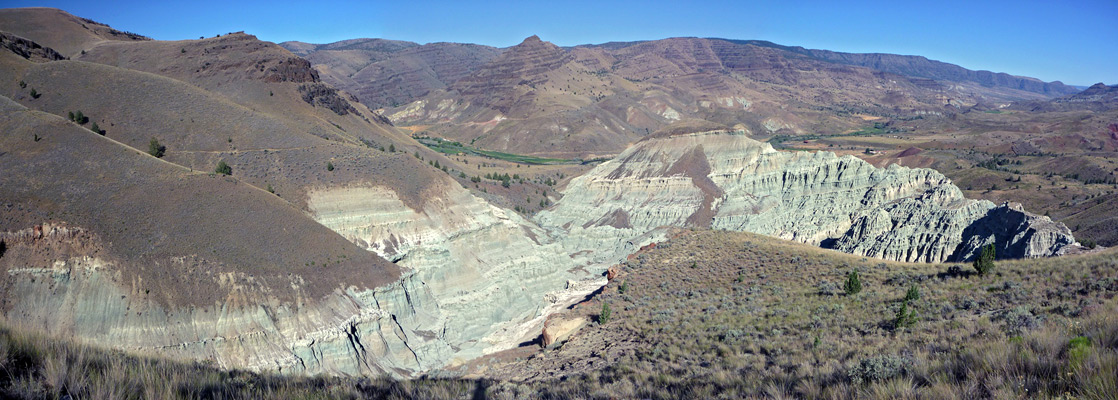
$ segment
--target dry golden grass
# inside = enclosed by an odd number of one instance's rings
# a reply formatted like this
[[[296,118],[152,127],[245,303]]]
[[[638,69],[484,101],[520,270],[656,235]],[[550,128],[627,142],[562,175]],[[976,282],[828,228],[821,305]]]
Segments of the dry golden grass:
[[[753,235],[707,231],[675,239],[626,263],[623,276],[611,283],[599,300],[612,304],[611,322],[585,330],[559,349],[510,368],[526,371],[522,376],[547,397],[738,398],[751,396],[773,398],[987,398],[1058,397],[1070,392],[1075,398],[1110,398],[1116,379],[1118,313],[1118,255],[1113,251],[1092,255],[1037,260],[999,261],[994,274],[982,278],[972,274],[970,265],[889,263],[852,256]],[[608,345],[597,351],[603,361],[587,372],[585,360],[567,359],[567,355],[581,354],[578,343],[597,343],[588,336],[602,336],[606,342],[634,338],[641,343],[635,350],[611,351]],[[893,323],[905,293],[914,285],[922,296],[908,304],[918,315],[915,325],[901,329]],[[840,288],[847,272],[859,269],[864,289],[855,296],[843,295]],[[1077,336],[1091,343],[1074,351]],[[561,376],[563,380],[540,380],[530,376]],[[621,282],[628,282],[628,292],[617,293]]]

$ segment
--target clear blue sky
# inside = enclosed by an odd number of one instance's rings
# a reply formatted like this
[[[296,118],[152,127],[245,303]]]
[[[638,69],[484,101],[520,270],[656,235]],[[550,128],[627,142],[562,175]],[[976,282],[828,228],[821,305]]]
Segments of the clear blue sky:
[[[122,29],[164,40],[189,39],[242,30],[274,43],[290,40],[320,43],[363,37],[387,38],[425,43],[442,41],[476,43],[502,47],[513,45],[533,34],[560,45],[655,39],[684,36],[769,40],[781,44],[848,52],[876,52],[920,55],[974,69],[983,69],[1081,85],[1103,82],[1118,85],[1118,0],[1052,1],[960,1],[914,2],[902,0],[844,3],[837,1],[622,1],[605,3],[597,1],[424,1],[410,0],[349,2],[281,1],[208,1],[174,2],[142,0],[107,1],[73,0],[43,1],[3,0],[3,7],[43,6],[54,7]]]

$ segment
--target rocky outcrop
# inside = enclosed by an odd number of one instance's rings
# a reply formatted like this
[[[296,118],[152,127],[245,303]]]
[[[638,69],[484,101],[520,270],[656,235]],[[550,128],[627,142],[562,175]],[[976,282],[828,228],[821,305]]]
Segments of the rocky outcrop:
[[[62,60],[66,58],[51,48],[41,46],[37,43],[9,33],[0,31],[0,47],[5,48],[25,59],[38,62],[53,61]]]
[[[339,116],[357,112],[350,102],[342,97],[337,90],[327,85],[320,83],[301,84],[298,88],[302,99],[307,103],[313,106],[326,108],[332,111]]]
[[[586,324],[587,320],[585,316],[579,315],[553,314],[547,318],[541,335],[542,345],[545,347],[552,347],[560,343],[568,338]]]
[[[614,159],[571,181],[558,205],[536,216],[542,226],[559,226],[570,230],[572,236],[584,235],[602,240],[622,240],[661,226],[688,226],[753,232],[837,249],[846,252],[900,261],[921,262],[963,261],[976,257],[975,251],[987,243],[995,243],[1002,258],[1040,257],[1058,254],[1061,248],[1075,241],[1065,226],[1008,206],[998,207],[987,201],[969,200],[943,175],[931,169],[913,169],[892,165],[882,170],[852,156],[840,157],[828,152],[776,152],[770,145],[749,139],[739,132],[721,130],[687,134],[675,133],[642,141]],[[610,223],[618,213],[627,215],[625,227]]]

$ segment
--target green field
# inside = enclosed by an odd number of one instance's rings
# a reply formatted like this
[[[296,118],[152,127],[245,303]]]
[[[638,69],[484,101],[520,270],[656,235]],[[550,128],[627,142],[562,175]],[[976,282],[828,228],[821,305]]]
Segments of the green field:
[[[525,164],[541,165],[556,164],[579,163],[581,160],[546,158],[484,150],[469,146],[458,142],[445,140],[437,138],[417,138],[418,141],[433,150],[446,154],[464,154],[482,156],[516,163]]]
[[[775,148],[781,148],[791,150],[790,148],[784,148],[784,143],[790,141],[816,140],[823,139],[828,139],[844,137],[850,137],[869,136],[885,134],[890,134],[900,132],[899,130],[887,128],[879,124],[875,124],[875,126],[854,132],[844,134],[832,135],[818,135],[814,134],[806,135],[776,135],[769,139],[768,143],[772,144]]]

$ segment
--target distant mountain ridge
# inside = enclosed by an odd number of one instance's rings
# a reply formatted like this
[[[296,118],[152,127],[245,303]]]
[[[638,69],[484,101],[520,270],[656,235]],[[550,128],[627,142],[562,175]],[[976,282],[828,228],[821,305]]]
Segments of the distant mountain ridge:
[[[975,82],[985,86],[1010,88],[1054,96],[1076,93],[1078,89],[1058,81],[1044,82],[1038,79],[982,70],[970,70],[957,65],[913,55],[901,55],[885,53],[848,53],[825,50],[809,49],[797,46],[786,46],[759,40],[744,40],[718,39],[741,44],[776,48],[825,61],[866,67],[894,74],[938,80]]]
[[[1077,93],[1045,101],[1038,100],[1016,103],[1011,106],[1012,109],[1044,112],[1081,110],[1100,111],[1113,110],[1118,108],[1118,85],[1110,86],[1103,83],[1097,83]]]
[[[396,105],[419,97],[408,98],[404,92],[386,96],[383,90],[362,90],[353,88],[365,82],[385,81],[385,74],[397,84],[407,84],[408,66],[420,72],[429,68],[430,64],[454,64],[455,61],[435,58],[441,56],[455,56],[461,64],[452,74],[434,74],[436,82],[417,85],[423,89],[415,91],[420,97],[430,90],[445,87],[486,63],[508,48],[498,48],[484,45],[442,42],[423,44],[399,40],[361,38],[345,40],[326,44],[316,44],[294,41],[279,43],[290,51],[330,70],[337,68],[337,63],[349,63],[362,58],[351,53],[361,53],[366,59],[362,69],[397,58],[408,58],[407,62],[396,60],[392,67],[382,71],[369,70],[359,76],[356,70],[339,72],[354,81],[342,86],[371,106]],[[771,48],[825,62],[871,68],[879,71],[911,77],[946,81],[971,82],[988,87],[1006,88],[1053,96],[1073,94],[1081,90],[1058,81],[1045,82],[1038,79],[982,70],[971,70],[960,66],[915,55],[901,55],[885,53],[848,53],[784,45],[762,40],[744,40],[717,38],[706,38],[699,40],[721,41],[742,45]],[[677,39],[699,39],[695,38],[665,38],[667,39],[603,43],[561,47],[568,51],[581,48],[614,51],[638,45]],[[326,79],[337,85],[346,79],[339,76]],[[447,54],[447,48],[458,48],[457,52]],[[329,52],[347,52],[344,57]],[[442,54],[431,49],[444,49]],[[415,53],[424,54],[416,60]]]

